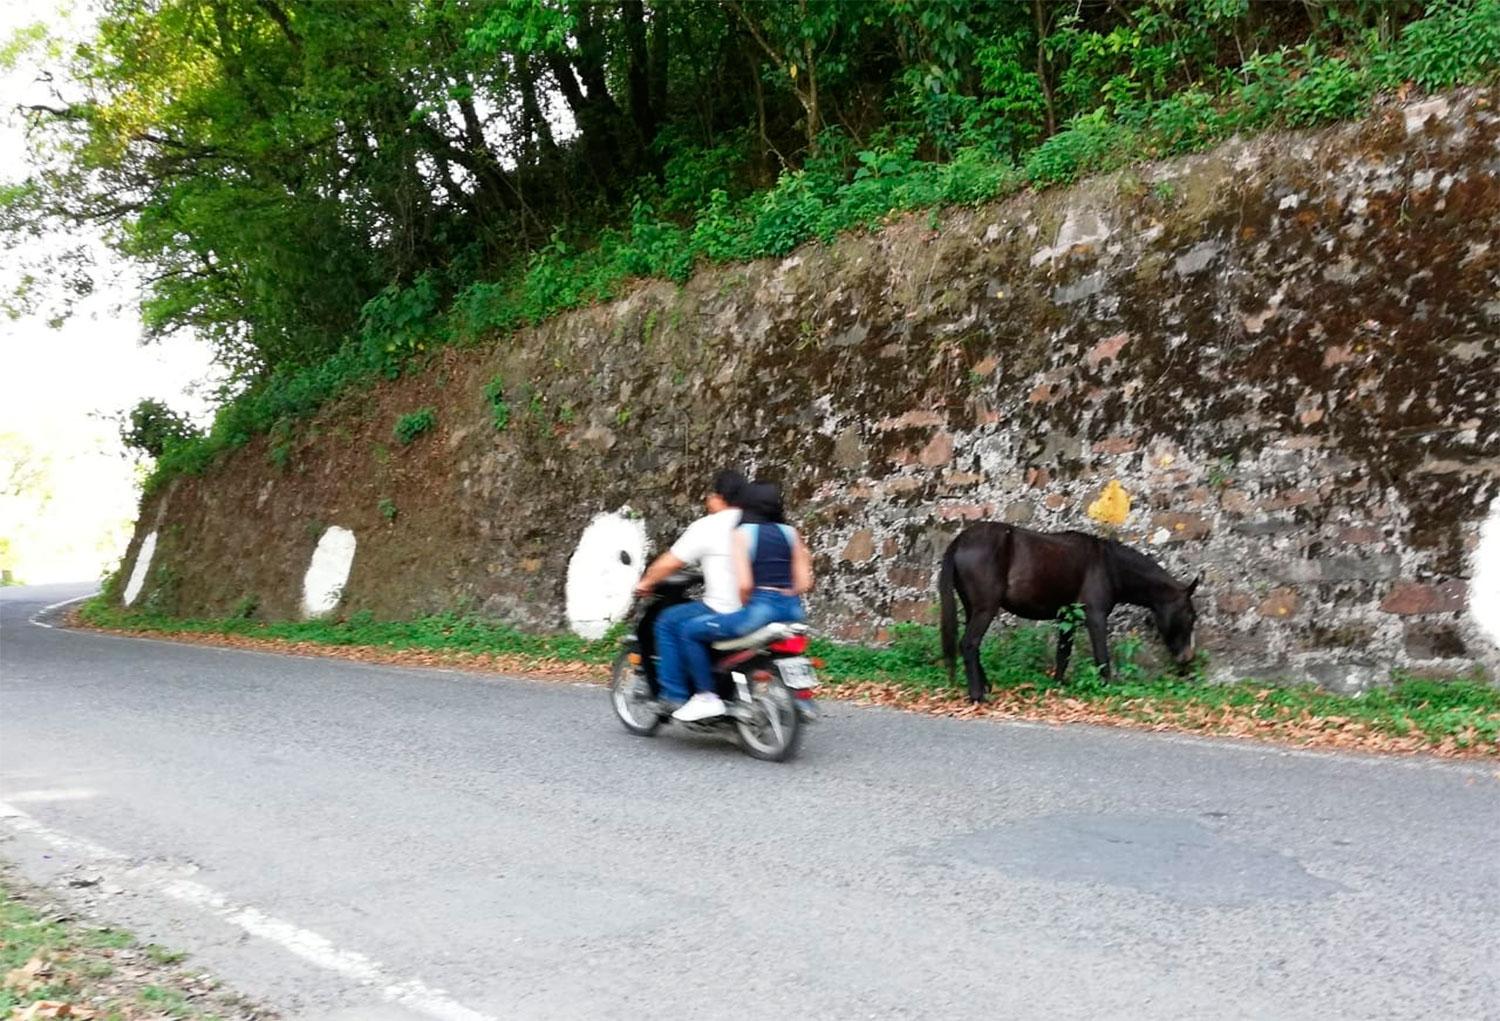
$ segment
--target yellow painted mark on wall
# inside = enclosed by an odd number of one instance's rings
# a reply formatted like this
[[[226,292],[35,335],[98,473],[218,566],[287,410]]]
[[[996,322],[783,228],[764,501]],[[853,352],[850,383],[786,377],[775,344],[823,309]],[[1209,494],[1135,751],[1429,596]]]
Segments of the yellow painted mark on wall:
[[[1099,497],[1090,504],[1087,509],[1088,516],[1099,523],[1118,526],[1124,523],[1130,511],[1131,502],[1130,497],[1117,479],[1111,479]]]

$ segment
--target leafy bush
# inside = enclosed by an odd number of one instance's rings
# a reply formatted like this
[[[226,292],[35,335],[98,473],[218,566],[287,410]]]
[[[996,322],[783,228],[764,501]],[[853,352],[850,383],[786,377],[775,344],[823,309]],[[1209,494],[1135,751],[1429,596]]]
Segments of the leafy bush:
[[[433,319],[441,303],[437,274],[429,271],[422,274],[409,286],[390,285],[365,304],[360,314],[360,337],[366,363],[390,378],[397,376],[406,360],[425,350],[432,331]]]
[[[396,422],[394,428],[395,438],[403,444],[409,444],[434,427],[436,423],[436,408],[427,407],[402,415]]]
[[[1069,183],[1086,173],[1112,168],[1128,158],[1131,152],[1127,147],[1132,140],[1132,133],[1119,122],[1109,119],[1106,108],[1100,107],[1090,114],[1075,119],[1067,128],[1043,143],[1029,155],[1024,166],[1025,177],[1031,183],[1041,185]]]
[[[484,394],[486,401],[490,407],[492,424],[497,431],[505,431],[509,425],[511,414],[511,409],[505,398],[505,385],[502,377],[495,376],[484,386]]]
[[[1355,116],[1363,110],[1372,90],[1369,75],[1342,58],[1318,59],[1310,51],[1304,61],[1305,73],[1292,83],[1286,94],[1285,115],[1289,124],[1302,126]]]
[[[1375,54],[1373,65],[1380,84],[1389,88],[1409,80],[1428,91],[1459,84],[1473,84],[1493,75],[1500,64],[1500,0],[1434,0],[1428,5],[1426,16],[1407,25],[1394,46]]]
[[[126,447],[137,450],[153,458],[160,458],[171,449],[197,440],[201,433],[185,417],[176,413],[161,401],[144,399],[129,411],[121,426],[120,437]]]

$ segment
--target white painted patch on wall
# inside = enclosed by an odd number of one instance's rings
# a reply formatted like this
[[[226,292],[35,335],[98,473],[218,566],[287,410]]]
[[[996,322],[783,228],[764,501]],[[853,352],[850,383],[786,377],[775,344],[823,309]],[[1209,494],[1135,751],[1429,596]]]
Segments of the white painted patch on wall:
[[[353,531],[337,526],[330,526],[320,538],[304,578],[302,606],[303,614],[308,617],[317,617],[331,612],[339,603],[349,576],[356,549],[356,540]]]
[[[1492,503],[1487,519],[1481,527],[1479,542],[1473,553],[1470,589],[1468,603],[1470,615],[1479,629],[1489,641],[1500,647],[1500,497]]]
[[[154,555],[158,533],[153,531],[146,536],[139,549],[123,597],[124,605],[129,606],[139,597],[149,572]]]
[[[569,562],[565,588],[566,612],[570,627],[579,636],[592,639],[602,638],[611,626],[630,610],[633,588],[644,571],[647,546],[645,522],[630,516],[628,507],[618,512],[597,514],[585,529]]]

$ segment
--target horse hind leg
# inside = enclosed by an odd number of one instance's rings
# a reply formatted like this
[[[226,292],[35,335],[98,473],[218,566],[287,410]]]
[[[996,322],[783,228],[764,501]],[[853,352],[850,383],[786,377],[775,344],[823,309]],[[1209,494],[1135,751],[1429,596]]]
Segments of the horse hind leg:
[[[1056,641],[1056,664],[1054,678],[1060,682],[1065,680],[1067,670],[1073,646],[1074,638],[1073,628],[1059,628]]]
[[[1108,681],[1111,677],[1111,665],[1108,639],[1107,612],[1101,612],[1095,609],[1087,609],[1085,623],[1090,638],[1093,656],[1102,679]]]
[[[980,661],[980,651],[983,640],[998,611],[996,607],[973,607],[969,613],[964,634],[960,646],[964,662],[969,696],[974,703],[984,702],[989,682]]]

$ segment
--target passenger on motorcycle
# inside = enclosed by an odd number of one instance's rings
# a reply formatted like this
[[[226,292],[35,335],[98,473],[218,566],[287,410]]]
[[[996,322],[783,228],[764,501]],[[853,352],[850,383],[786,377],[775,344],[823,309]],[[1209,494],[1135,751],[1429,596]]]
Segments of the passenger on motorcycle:
[[[731,538],[740,520],[738,499],[748,480],[733,468],[718,472],[704,501],[707,514],[693,522],[672,547],[653,562],[635,587],[635,595],[644,598],[665,578],[691,565],[702,568],[704,588],[702,600],[672,606],[660,613],[655,630],[658,684],[663,702],[684,703],[689,697],[682,630],[688,622],[700,617],[733,612],[741,607],[740,587],[731,553]]]
[[[746,487],[740,496],[741,519],[733,534],[732,549],[739,596],[744,605],[733,612],[692,616],[680,629],[680,646],[694,690],[692,698],[672,715],[680,721],[697,721],[724,714],[724,704],[714,687],[710,644],[751,633],[773,622],[799,622],[805,617],[801,596],[814,588],[812,559],[806,546],[792,527],[786,524],[780,488],[773,483],[757,482]]]

